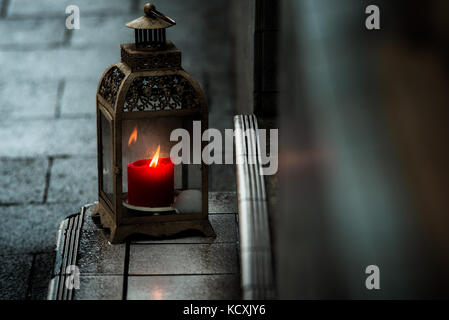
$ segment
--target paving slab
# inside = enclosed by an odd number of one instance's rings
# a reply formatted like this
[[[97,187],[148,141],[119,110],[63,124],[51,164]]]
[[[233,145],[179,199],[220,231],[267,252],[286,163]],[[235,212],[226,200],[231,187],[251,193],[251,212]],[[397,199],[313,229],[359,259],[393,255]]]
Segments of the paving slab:
[[[2,148],[0,148],[0,157],[25,157],[48,156],[73,155],[75,156],[84,155],[96,156],[96,119],[72,119],[40,120],[4,121],[0,121],[0,135],[2,138]]]
[[[55,115],[56,106],[57,102],[58,82],[57,80],[43,82],[37,81],[13,81],[0,83],[0,96],[1,98],[0,111],[2,115],[2,121],[29,118],[53,118]]]
[[[98,200],[98,185],[97,178],[98,174],[97,169],[97,157],[76,157],[74,158],[57,158],[53,160],[50,178],[47,201],[50,203],[58,203],[65,202],[78,203],[78,210],[85,204]]]
[[[72,31],[71,41],[71,45],[76,46],[96,46],[100,50],[107,44],[115,46],[116,50],[120,50],[119,45],[122,43],[129,43],[134,42],[134,31],[126,26],[127,23],[137,18],[135,13],[133,14],[129,13],[122,15],[116,15],[96,17],[83,17],[81,29]]]
[[[80,18],[85,14],[114,14],[129,10],[132,4],[132,1],[115,0],[102,1],[80,0],[61,0],[57,1],[51,0],[39,0],[38,2],[31,0],[9,0],[8,17],[25,16],[51,16],[60,15],[64,17],[66,16],[65,10],[68,5],[77,5],[80,10]]]
[[[33,159],[29,158],[21,159],[16,159],[0,158],[0,191],[0,204],[24,203],[39,202],[43,200],[45,190],[46,178],[46,174],[48,166],[48,160],[45,158],[37,158]]]
[[[74,289],[73,300],[122,300],[123,284],[123,276],[90,276],[80,275],[80,285],[79,289]]]
[[[238,273],[238,261],[236,244],[155,244],[149,245],[131,244],[130,249],[129,274],[134,275],[202,274]]]
[[[77,263],[81,275],[121,275],[124,273],[125,257],[125,244],[117,244],[113,245],[109,243],[101,230],[83,230],[83,233],[81,237]]]
[[[33,259],[32,255],[26,254],[5,255],[1,250],[2,254],[0,256],[0,300],[23,300],[27,298],[28,283]]]
[[[95,117],[96,113],[96,94],[98,83],[96,80],[84,80],[84,81],[68,79],[65,83],[61,104],[61,117],[72,116],[78,117],[82,116],[87,117]]]
[[[0,224],[0,253],[5,254],[33,253],[48,252],[54,250],[56,242],[56,232],[61,221],[72,212],[68,212],[67,204],[48,204],[46,205],[28,205],[6,206],[0,207],[0,213],[2,217],[9,217]]]
[[[34,255],[34,262],[32,270],[32,279],[30,291],[30,298],[33,300],[45,300],[47,297],[48,285],[50,280],[52,276],[53,269],[53,265],[55,261],[55,251],[44,253],[39,253]]]
[[[239,275],[188,275],[184,276],[129,276],[128,283],[127,300],[201,300],[205,299],[210,300],[231,300],[240,299]]]
[[[35,50],[31,51],[21,50],[16,50],[0,51],[0,67],[3,73],[8,75],[10,79],[44,81],[64,78],[67,79],[77,79],[82,80],[89,79],[98,81],[105,70],[110,65],[120,61],[120,50],[118,42],[114,47],[105,46],[101,50],[88,48],[70,48],[60,47],[49,50]]]
[[[21,19],[19,20],[12,19],[14,20],[3,19],[0,25],[0,33],[2,36],[0,39],[0,48],[5,49],[9,47],[19,46],[23,48],[30,48],[30,46],[55,45],[62,44],[64,40],[65,26],[65,19],[63,16],[59,19],[36,19],[34,18],[25,20]]]

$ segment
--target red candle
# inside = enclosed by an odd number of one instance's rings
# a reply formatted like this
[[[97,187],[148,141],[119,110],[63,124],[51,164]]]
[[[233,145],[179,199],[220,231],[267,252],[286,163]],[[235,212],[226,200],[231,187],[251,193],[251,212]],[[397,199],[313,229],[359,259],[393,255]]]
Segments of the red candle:
[[[152,159],[140,160],[127,164],[128,182],[128,203],[135,206],[152,207],[167,207],[172,205],[174,196],[174,166],[170,158],[159,158],[159,147],[158,150]]]

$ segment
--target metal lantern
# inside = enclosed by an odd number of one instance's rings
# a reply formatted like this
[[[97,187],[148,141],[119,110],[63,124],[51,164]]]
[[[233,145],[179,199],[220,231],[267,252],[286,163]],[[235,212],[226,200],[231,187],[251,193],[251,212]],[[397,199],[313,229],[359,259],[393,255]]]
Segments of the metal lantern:
[[[175,21],[156,10],[154,5],[146,4],[144,8],[145,15],[127,24],[135,33],[135,43],[121,45],[121,62],[110,66],[104,73],[100,80],[97,92],[97,124],[98,146],[99,202],[92,216],[99,216],[101,225],[110,230],[110,243],[119,243],[132,234],[140,234],[160,237],[172,235],[189,229],[198,230],[207,236],[215,236],[214,232],[208,220],[208,175],[207,166],[202,162],[192,164],[193,150],[191,142],[187,160],[175,165],[170,157],[170,150],[178,142],[170,140],[171,133],[180,127],[192,136],[198,130],[201,137],[208,126],[208,111],[205,97],[198,83],[181,66],[181,53],[172,42],[166,40],[166,28],[175,25]],[[201,150],[204,146],[204,142],[200,142]]]

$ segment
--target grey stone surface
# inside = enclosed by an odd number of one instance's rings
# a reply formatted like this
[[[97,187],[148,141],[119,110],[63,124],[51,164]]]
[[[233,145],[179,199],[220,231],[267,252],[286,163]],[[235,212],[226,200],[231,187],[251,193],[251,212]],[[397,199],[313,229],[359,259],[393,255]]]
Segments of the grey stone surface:
[[[130,252],[129,275],[152,275],[185,274],[206,274],[229,273],[238,273],[237,253],[235,244],[158,244],[148,245],[132,244],[130,248]]]
[[[49,252],[55,249],[56,237],[59,224],[64,218],[73,212],[68,211],[67,204],[48,204],[44,205],[29,205],[7,206],[0,207],[0,215],[5,218],[0,225],[0,252],[4,254]]]
[[[0,39],[0,46],[6,49],[10,46],[19,46],[25,48],[29,48],[30,46],[55,45],[60,44],[64,41],[65,23],[65,18],[61,14],[61,18],[57,19],[45,19],[13,20],[3,20],[0,26],[0,33],[2,36]]]
[[[0,300],[22,300],[26,298],[27,294],[29,277],[33,259],[32,255],[25,254],[9,255],[4,254],[3,250],[1,250],[2,254],[0,257]]]
[[[47,0],[41,0],[37,3],[32,0],[10,0],[10,3],[8,13],[9,16],[33,16],[37,15],[44,16],[66,16],[65,11],[66,7],[73,4],[77,5],[80,10],[80,15],[92,13],[101,14],[113,14],[129,10],[132,4],[132,1],[114,0],[102,1],[80,0],[72,1],[74,0],[63,0],[59,1]]]
[[[2,102],[0,105],[0,111],[2,115],[2,120],[14,120],[28,118],[54,118],[57,101],[58,80],[42,82],[36,81],[32,82],[14,81],[8,82],[4,82],[0,83],[0,97],[2,97]]]
[[[105,16],[99,17],[85,17],[82,21],[83,25],[80,29],[73,32],[71,39],[71,44],[75,46],[96,46],[100,48],[104,47],[106,44],[116,50],[120,50],[119,45],[122,43],[129,43],[134,42],[134,31],[131,29],[125,26],[126,23],[135,19],[137,15],[129,13],[122,15]],[[95,33],[91,31],[95,29]]]
[[[51,278],[53,270],[53,266],[55,257],[55,252],[53,251],[51,252],[35,254],[34,258],[34,262],[32,270],[32,276],[33,274],[31,285],[30,298],[34,300],[45,300],[47,297],[48,288],[48,284]]]
[[[62,47],[51,50],[36,50],[32,51],[16,50],[0,51],[0,66],[4,74],[8,74],[12,79],[27,80],[39,80],[41,81],[65,78],[83,80],[99,79],[106,68],[110,65],[120,61],[120,55],[119,44],[117,44],[116,50],[106,47],[101,49],[85,48],[66,48]]]
[[[123,274],[124,270],[125,256],[125,244],[114,244],[116,245],[109,244],[103,232],[99,230],[83,230],[80,242],[80,244],[77,264],[79,267],[80,273],[84,275],[118,275]]]
[[[216,238],[210,237],[196,236],[196,234],[185,237],[175,238],[177,239],[161,240],[144,240],[134,241],[134,243],[146,243],[151,244],[158,243],[162,243],[166,244],[171,243],[235,243],[237,240],[237,230],[235,217],[232,213],[228,215],[212,215],[208,217],[214,230],[217,236]]]
[[[96,113],[96,94],[98,83],[98,81],[94,80],[77,81],[70,79],[66,81],[61,104],[61,117],[69,116],[74,117],[85,116],[95,117]]]
[[[44,155],[96,155],[96,123],[95,119],[61,119],[57,120],[48,120],[0,121],[0,135],[2,139],[0,151],[0,157],[32,157]]]
[[[98,174],[97,169],[97,157],[90,157],[88,158],[80,158],[54,159],[51,172],[51,178],[48,191],[48,196],[47,201],[51,203],[60,202],[66,202],[79,203],[79,208],[84,205],[98,200],[98,185],[97,178]]]
[[[0,207],[0,213],[7,218],[0,226],[0,252],[18,254],[35,253],[35,270],[42,270],[54,245],[59,222],[68,215],[79,211],[81,205],[96,199],[96,143],[95,94],[100,76],[109,65],[120,61],[120,43],[132,41],[132,32],[123,26],[125,22],[142,15],[143,2],[118,0],[98,1],[9,0],[1,1],[2,15],[0,25],[0,70],[9,79],[0,85],[0,110],[4,116],[0,120],[0,157],[1,161],[0,187],[4,190],[0,196],[0,202],[10,204]],[[183,66],[198,79],[210,102],[210,125],[221,129],[232,126],[233,107],[232,38],[227,27],[229,18],[225,0],[207,2],[196,0],[185,1],[175,0],[158,4],[160,10],[177,19],[177,26],[169,30],[167,34],[183,52]],[[234,168],[218,167],[211,171],[211,190],[232,190]],[[65,7],[70,4],[79,5],[81,15],[81,30],[65,30]],[[39,278],[41,271],[33,275],[30,297],[35,299],[42,298],[47,277]],[[230,217],[216,218],[217,229],[225,228],[216,241],[231,239]],[[24,204],[30,201],[43,201],[48,157],[53,159],[45,204]],[[12,163],[18,158],[35,158],[28,171]],[[212,212],[237,212],[212,201]],[[116,272],[113,266],[103,266],[88,272]],[[84,256],[85,261],[104,258],[100,252]],[[104,253],[119,260],[121,255],[106,247]],[[22,296],[20,284],[16,293],[11,285],[11,295]],[[93,224],[86,224],[91,232],[95,231]],[[215,261],[211,266],[219,270]],[[221,249],[227,253],[235,250]]]
[[[235,190],[234,192],[209,192],[209,213],[211,214],[234,213],[238,213],[237,204],[237,198]]]
[[[46,181],[46,173],[48,166],[48,160],[44,158],[28,159],[10,159],[4,158],[0,160],[0,203],[20,203],[41,202],[43,199]]]
[[[201,300],[205,299],[212,300],[231,300],[240,299],[239,275],[188,275],[186,276],[130,276],[128,279],[128,285],[127,300]]]
[[[74,295],[74,300],[122,300],[123,284],[123,276],[88,276],[80,275],[80,288],[75,290]]]

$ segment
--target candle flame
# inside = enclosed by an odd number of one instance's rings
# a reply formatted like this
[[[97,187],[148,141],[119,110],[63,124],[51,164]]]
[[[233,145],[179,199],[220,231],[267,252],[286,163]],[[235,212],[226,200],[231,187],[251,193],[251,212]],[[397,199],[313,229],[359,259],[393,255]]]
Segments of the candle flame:
[[[160,146],[159,144],[157,150],[153,156],[152,160],[149,166],[151,167],[155,167],[157,166],[160,152]]]
[[[128,145],[129,146],[134,143],[137,142],[137,138],[138,134],[137,126],[136,126],[131,134],[129,138]]]

